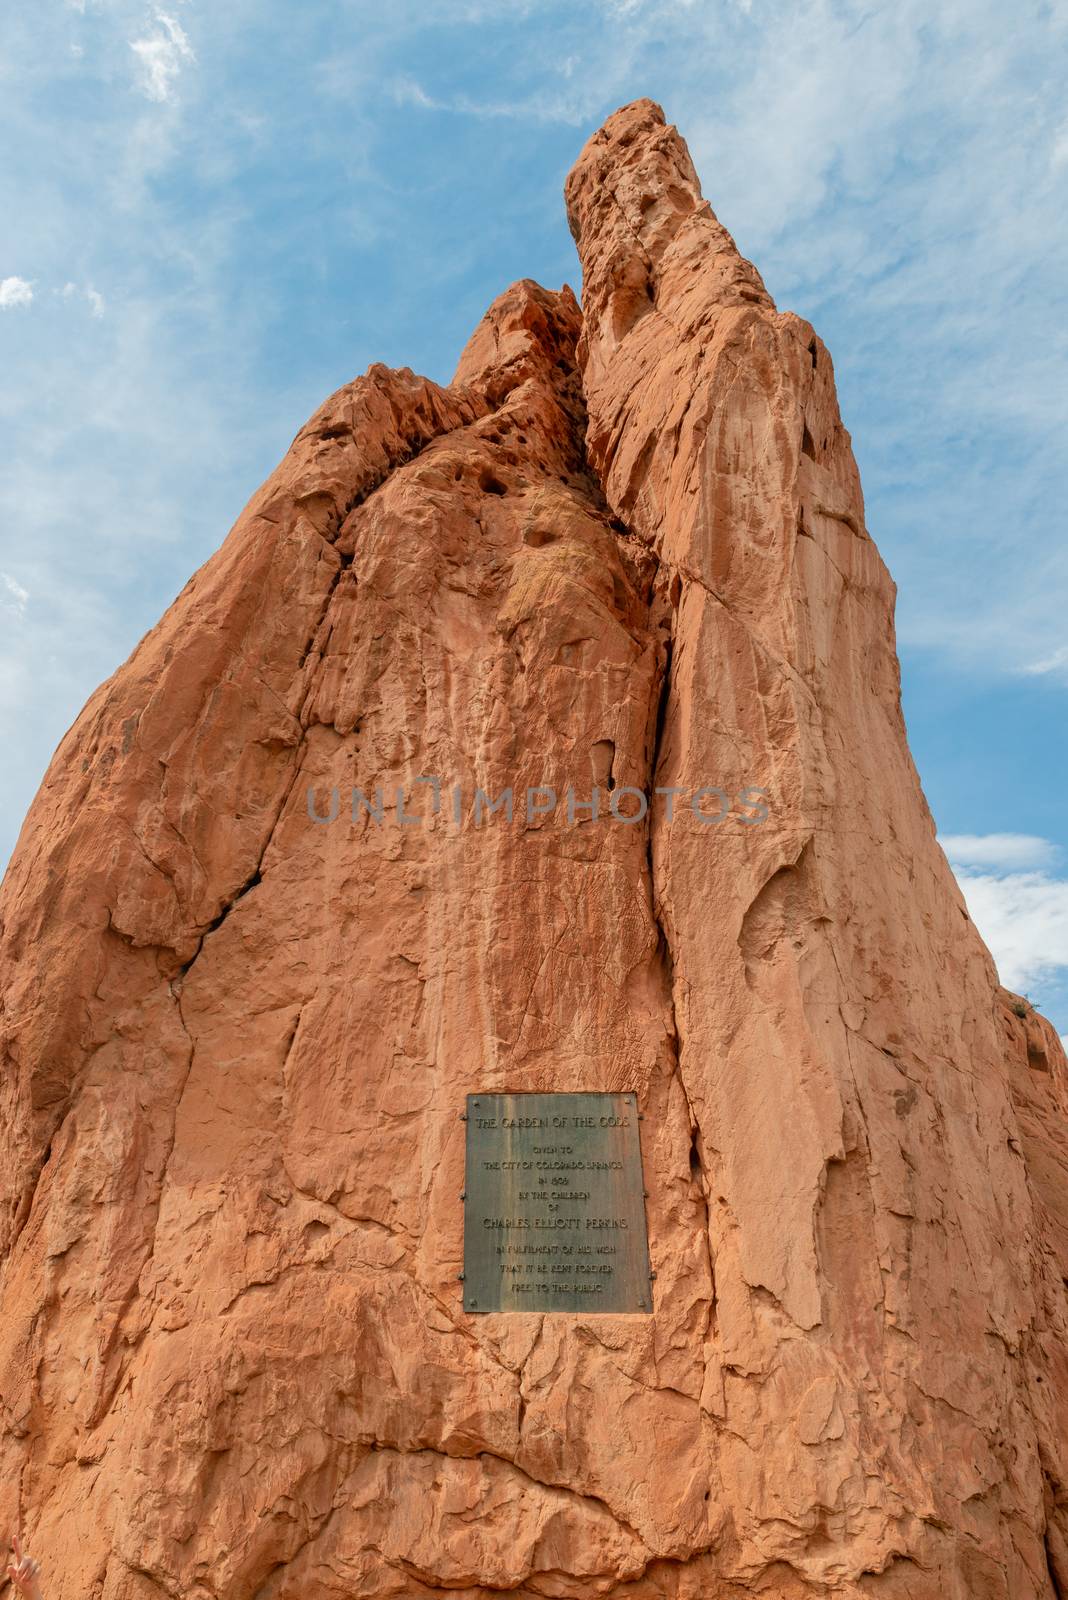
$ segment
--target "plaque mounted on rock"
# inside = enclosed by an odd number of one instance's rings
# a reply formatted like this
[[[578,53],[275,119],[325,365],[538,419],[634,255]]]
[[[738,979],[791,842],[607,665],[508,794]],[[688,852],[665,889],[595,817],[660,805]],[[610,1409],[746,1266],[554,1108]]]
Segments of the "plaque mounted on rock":
[[[565,1092],[468,1095],[466,1103],[466,1144],[463,1297],[464,1310],[474,1314],[491,1312],[648,1313],[652,1303],[637,1099],[633,1093]]]

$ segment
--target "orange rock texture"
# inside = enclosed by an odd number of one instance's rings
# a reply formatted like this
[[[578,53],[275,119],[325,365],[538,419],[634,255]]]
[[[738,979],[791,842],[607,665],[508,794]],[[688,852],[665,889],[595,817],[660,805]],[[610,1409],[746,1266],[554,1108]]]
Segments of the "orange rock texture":
[[[703,198],[684,142],[643,100],[615,114],[587,145],[566,185],[584,301],[521,281],[489,308],[448,387],[378,366],[325,402],[210,560],[66,735],[26,822],[0,898],[0,1518],[21,1519],[54,1600],[349,1600],[399,1596],[772,1600],[1051,1600],[1068,1595],[1068,1070],[1054,1031],[1002,989],[940,850],[906,745],[893,632],[893,587],[871,538],[827,350],[806,321],[779,311]],[[463,1314],[463,1097],[472,1092],[635,1090],[640,1102],[655,1305],[644,1315]],[[581,810],[596,787],[619,816]]]

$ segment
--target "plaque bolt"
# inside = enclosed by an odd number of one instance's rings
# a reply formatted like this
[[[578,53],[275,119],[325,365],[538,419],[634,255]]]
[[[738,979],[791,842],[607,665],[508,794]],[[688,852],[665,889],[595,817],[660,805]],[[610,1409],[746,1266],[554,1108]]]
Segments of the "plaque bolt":
[[[465,1201],[467,1197],[466,1191],[461,1191],[460,1196],[461,1201]]]
[[[468,1120],[466,1113],[461,1112],[459,1115],[460,1120],[464,1120],[464,1121]]]
[[[464,1281],[466,1275],[462,1272],[456,1276],[458,1276],[458,1281]]]
[[[657,1278],[657,1274],[655,1270],[651,1270],[649,1274],[650,1281]]]

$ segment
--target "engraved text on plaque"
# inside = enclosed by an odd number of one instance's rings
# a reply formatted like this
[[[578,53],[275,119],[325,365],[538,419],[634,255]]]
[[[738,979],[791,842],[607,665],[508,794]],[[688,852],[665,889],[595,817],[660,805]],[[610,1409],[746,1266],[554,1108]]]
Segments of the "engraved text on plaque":
[[[464,1309],[469,1312],[649,1312],[652,1304],[637,1103],[634,1094],[592,1093],[479,1094],[467,1097],[464,1239]]]

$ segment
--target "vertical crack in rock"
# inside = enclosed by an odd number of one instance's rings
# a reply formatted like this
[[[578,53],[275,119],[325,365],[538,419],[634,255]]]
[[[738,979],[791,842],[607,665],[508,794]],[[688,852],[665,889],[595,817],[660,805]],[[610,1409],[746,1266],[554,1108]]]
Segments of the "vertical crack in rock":
[[[648,780],[650,808],[647,824],[647,866],[651,914],[659,934],[659,954],[664,966],[670,1023],[670,1048],[673,1074],[677,1078],[686,1109],[690,1138],[688,1157],[691,1183],[697,1194],[699,1225],[703,1236],[708,1275],[708,1298],[704,1339],[706,1345],[714,1325],[715,1309],[715,1275],[709,1206],[708,1179],[701,1152],[701,1130],[687,1089],[682,1063],[683,1040],[681,1035],[676,1000],[676,977],[669,920],[664,914],[663,899],[669,887],[657,871],[653,807],[672,695],[672,670],[678,595],[675,591],[676,577],[665,587],[662,582],[663,569],[658,561],[651,593],[660,610],[670,619],[663,647],[664,658],[657,702]]]

